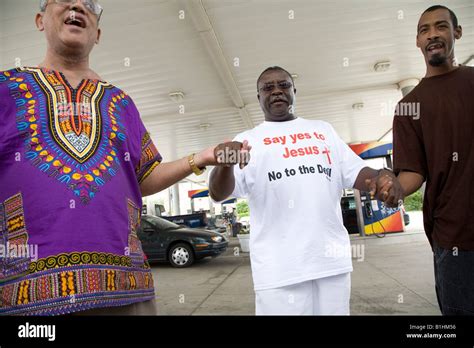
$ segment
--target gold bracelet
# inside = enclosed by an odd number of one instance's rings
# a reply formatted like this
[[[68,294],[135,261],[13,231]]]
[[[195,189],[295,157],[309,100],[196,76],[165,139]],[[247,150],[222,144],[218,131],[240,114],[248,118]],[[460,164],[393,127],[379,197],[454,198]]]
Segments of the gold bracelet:
[[[190,167],[194,174],[199,176],[200,175],[206,170],[206,167],[201,168],[197,167],[196,162],[195,164],[194,158],[195,154],[194,153],[188,156],[188,162],[190,166]]]

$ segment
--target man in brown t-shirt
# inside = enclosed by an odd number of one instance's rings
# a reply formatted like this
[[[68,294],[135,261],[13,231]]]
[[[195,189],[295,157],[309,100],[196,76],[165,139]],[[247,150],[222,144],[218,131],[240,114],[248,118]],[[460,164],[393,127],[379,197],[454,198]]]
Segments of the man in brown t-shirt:
[[[474,314],[474,116],[474,68],[457,65],[454,53],[455,40],[459,40],[462,35],[462,29],[452,11],[442,6],[432,6],[423,13],[418,23],[417,44],[424,56],[427,68],[426,75],[412,92],[400,101],[395,111],[393,128],[394,140],[394,169],[407,196],[418,190],[426,180],[426,189],[423,207],[425,231],[433,249],[435,274],[436,291],[441,312],[445,315],[460,314]]]

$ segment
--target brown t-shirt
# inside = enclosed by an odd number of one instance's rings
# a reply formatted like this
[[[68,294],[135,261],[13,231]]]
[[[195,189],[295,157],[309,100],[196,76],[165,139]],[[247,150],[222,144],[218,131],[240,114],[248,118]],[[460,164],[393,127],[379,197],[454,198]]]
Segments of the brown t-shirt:
[[[474,250],[474,68],[461,66],[457,69],[445,74],[424,79],[405,97],[398,104],[393,122],[394,169],[397,174],[401,171],[411,171],[423,175],[426,180],[426,188],[423,208],[425,231],[431,244],[450,249],[456,247],[460,250]]]

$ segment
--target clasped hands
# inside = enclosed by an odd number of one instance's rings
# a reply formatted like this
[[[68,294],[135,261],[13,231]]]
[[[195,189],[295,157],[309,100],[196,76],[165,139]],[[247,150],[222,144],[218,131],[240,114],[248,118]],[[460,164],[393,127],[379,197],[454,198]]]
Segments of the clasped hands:
[[[250,162],[250,151],[252,147],[248,143],[248,141],[239,142],[237,141],[228,141],[213,147],[209,148],[205,150],[206,164],[225,167],[231,167],[236,164],[242,169]],[[403,202],[404,196],[404,192],[400,183],[393,172],[383,169],[379,171],[378,175],[370,179],[365,180],[366,187],[372,198],[375,198],[383,202],[388,207],[392,208],[397,207]]]

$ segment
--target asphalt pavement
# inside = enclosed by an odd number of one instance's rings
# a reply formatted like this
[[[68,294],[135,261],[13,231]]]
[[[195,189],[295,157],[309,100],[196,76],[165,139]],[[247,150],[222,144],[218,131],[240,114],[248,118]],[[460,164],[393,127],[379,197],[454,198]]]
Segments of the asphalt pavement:
[[[351,236],[354,272],[352,274],[351,315],[440,315],[434,288],[433,259],[431,250],[420,224],[420,216],[411,213],[413,223],[406,233],[386,234],[386,238]],[[177,269],[165,264],[156,264],[152,266],[155,282],[159,315],[255,315],[255,302],[249,257],[248,253],[237,252],[239,244],[237,238],[231,238],[229,247],[225,253],[214,259],[204,259],[187,268]]]

